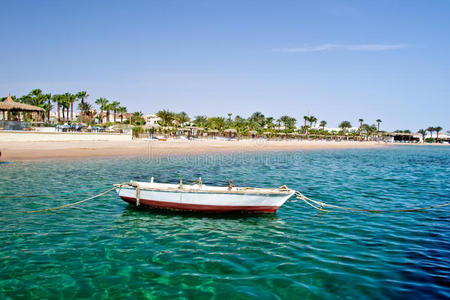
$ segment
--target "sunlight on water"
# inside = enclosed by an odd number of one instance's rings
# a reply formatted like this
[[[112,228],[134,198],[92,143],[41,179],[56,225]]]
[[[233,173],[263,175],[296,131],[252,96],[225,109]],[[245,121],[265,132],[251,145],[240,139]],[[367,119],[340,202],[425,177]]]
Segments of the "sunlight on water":
[[[135,209],[111,193],[71,209],[39,214],[22,214],[23,210],[32,210],[61,205],[94,195],[116,183],[132,180],[148,180],[153,175],[158,182],[190,182],[201,176],[205,184],[226,185],[226,179],[235,180],[237,186],[277,187],[285,184],[312,198],[332,204],[374,209],[401,208],[434,205],[450,201],[450,149],[443,147],[412,147],[364,150],[314,151],[256,154],[237,154],[145,159],[113,159],[26,163],[13,163],[0,166],[0,205],[2,213],[0,220],[0,295],[13,298],[150,297],[253,298],[331,298],[337,295],[359,298],[405,297],[420,298],[428,297],[437,298],[450,297],[450,208],[425,212],[378,214],[338,213],[320,214],[301,202],[287,202],[276,214],[259,216],[249,215],[211,215]]]

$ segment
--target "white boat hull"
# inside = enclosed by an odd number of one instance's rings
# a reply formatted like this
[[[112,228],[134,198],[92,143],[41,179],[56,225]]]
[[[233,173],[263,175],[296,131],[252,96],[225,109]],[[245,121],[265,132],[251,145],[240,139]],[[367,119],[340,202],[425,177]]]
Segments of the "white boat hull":
[[[124,187],[116,189],[119,195],[126,202],[136,205],[177,210],[181,210],[211,212],[233,212],[238,211],[260,213],[274,213],[292,196],[294,192],[273,194],[275,193],[242,193],[225,192],[191,191],[172,191],[150,190],[141,189],[137,192],[135,187]]]

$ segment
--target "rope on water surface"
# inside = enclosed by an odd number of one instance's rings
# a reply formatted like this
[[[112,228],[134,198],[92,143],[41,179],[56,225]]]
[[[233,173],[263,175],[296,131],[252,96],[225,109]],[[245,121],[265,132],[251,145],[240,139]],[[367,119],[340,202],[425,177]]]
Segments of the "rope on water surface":
[[[43,197],[47,197],[51,195],[47,194],[30,194],[28,195],[0,195],[0,199],[9,199],[28,198]],[[69,195],[78,194],[91,191],[103,190],[105,188],[94,188],[96,189],[80,190],[72,192],[57,193],[60,195]]]
[[[307,197],[301,193],[295,190],[295,195],[297,199],[302,200],[307,204],[316,209],[320,211],[329,212],[337,212],[337,210],[344,210],[360,212],[380,213],[391,212],[409,212],[425,210],[438,208],[448,206],[450,205],[450,202],[432,206],[416,208],[406,209],[390,209],[384,210],[362,209],[345,207],[328,204],[319,201],[313,200]],[[327,207],[337,209],[333,211],[322,209]]]
[[[61,206],[44,209],[40,210],[30,211],[24,211],[24,213],[36,213],[49,211],[61,209],[68,207],[77,205],[87,201],[90,200],[97,198],[104,195],[117,188],[116,186],[115,186],[101,193],[91,197],[75,202]]]
[[[445,203],[437,205],[417,208],[405,209],[391,209],[383,210],[363,209],[346,207],[334,205],[329,204],[311,199],[307,197],[300,192],[295,190],[295,198],[303,201],[310,206],[317,210],[325,212],[338,212],[338,210],[344,210],[360,212],[380,213],[391,212],[409,212],[425,210],[432,209],[449,206],[450,202]],[[99,197],[104,195],[117,188],[122,188],[122,186],[128,184],[126,183],[116,185],[98,194],[82,200],[61,206],[38,210],[32,211],[24,211],[24,213],[36,213],[49,211],[61,209],[77,205],[82,203]],[[328,210],[323,208],[333,208],[337,210]],[[137,194],[138,199],[138,191],[139,189],[138,186],[136,190]]]

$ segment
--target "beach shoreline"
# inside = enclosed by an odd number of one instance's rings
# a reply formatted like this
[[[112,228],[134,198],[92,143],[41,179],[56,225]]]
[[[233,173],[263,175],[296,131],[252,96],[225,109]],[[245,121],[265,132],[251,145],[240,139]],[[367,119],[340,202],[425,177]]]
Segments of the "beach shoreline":
[[[339,142],[294,140],[284,141],[269,141],[260,139],[232,141],[216,140],[188,140],[176,139],[164,141],[153,141],[138,139],[126,141],[49,141],[0,141],[0,149],[3,161],[26,161],[71,159],[117,157],[138,157],[147,158],[178,155],[193,155],[217,153],[236,153],[282,151],[358,149],[376,148],[389,146],[385,143],[344,141]]]

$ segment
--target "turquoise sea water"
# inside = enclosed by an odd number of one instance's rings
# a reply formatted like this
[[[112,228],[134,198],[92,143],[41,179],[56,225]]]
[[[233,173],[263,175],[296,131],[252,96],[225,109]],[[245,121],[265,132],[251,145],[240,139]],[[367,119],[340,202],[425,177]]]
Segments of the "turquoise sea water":
[[[225,185],[225,179],[234,179],[239,186],[277,187],[285,184],[315,199],[334,204],[354,207],[387,209],[434,205],[450,201],[450,147],[404,147],[363,150],[333,150],[255,154],[236,154],[150,159],[105,159],[7,164],[0,166],[0,298],[126,298],[283,299],[348,297],[353,298],[450,298],[450,208],[416,213],[319,213],[301,202],[287,202],[276,214],[259,216],[249,215],[212,215],[136,209],[122,201],[113,193],[85,203],[75,208],[46,213],[25,214],[21,211],[58,206],[94,195],[112,184],[130,180],[148,180],[151,175],[158,181],[176,183],[181,176],[186,183],[201,176],[206,184]],[[12,195],[48,195],[35,197],[5,198]],[[79,194],[69,194],[75,190],[85,190]]]

